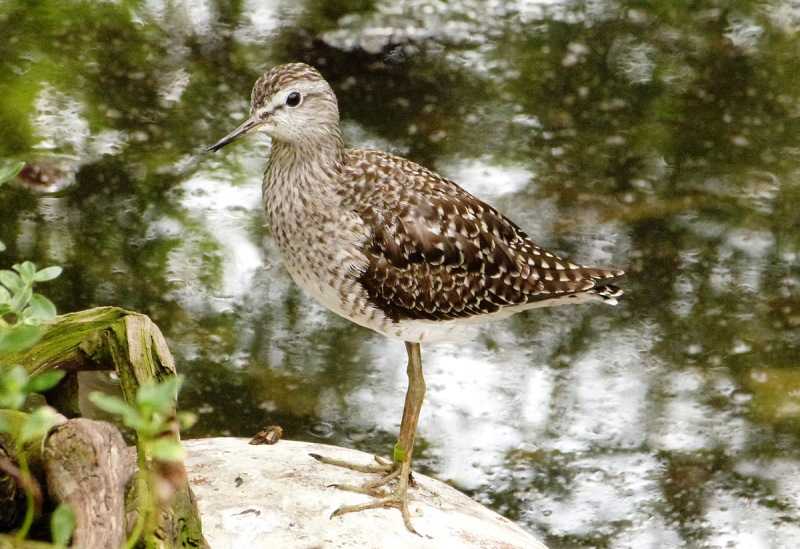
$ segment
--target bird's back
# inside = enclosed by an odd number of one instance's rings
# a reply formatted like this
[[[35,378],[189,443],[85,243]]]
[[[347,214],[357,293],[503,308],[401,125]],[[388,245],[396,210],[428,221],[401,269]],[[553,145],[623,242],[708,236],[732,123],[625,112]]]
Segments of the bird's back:
[[[451,320],[477,318],[504,312],[511,313],[531,307],[583,301],[588,298],[613,302],[623,292],[607,283],[625,274],[621,270],[587,267],[575,264],[539,247],[513,222],[454,183],[411,161],[379,151],[352,149],[347,151],[338,186],[343,210],[354,211],[363,222],[368,236],[362,247],[367,263],[356,274],[359,285],[367,292],[370,302],[394,322]]]

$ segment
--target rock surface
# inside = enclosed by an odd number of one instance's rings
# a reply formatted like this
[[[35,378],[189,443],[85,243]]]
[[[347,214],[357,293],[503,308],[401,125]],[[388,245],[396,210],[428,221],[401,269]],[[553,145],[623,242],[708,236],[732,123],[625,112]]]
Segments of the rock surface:
[[[373,457],[360,451],[318,444],[283,440],[274,445],[249,445],[245,438],[209,438],[183,441],[188,454],[186,464],[191,486],[198,500],[205,537],[214,549],[264,548],[287,549],[369,548],[392,549],[425,548],[546,549],[544,545],[517,525],[484,507],[447,485],[426,476],[415,474],[416,486],[411,493],[411,515],[415,527],[421,535],[413,535],[405,529],[399,512],[394,509],[371,510],[329,519],[331,514],[339,505],[366,502],[368,496],[327,487],[332,483],[359,484],[369,475],[318,463],[307,454],[312,453],[368,464]]]

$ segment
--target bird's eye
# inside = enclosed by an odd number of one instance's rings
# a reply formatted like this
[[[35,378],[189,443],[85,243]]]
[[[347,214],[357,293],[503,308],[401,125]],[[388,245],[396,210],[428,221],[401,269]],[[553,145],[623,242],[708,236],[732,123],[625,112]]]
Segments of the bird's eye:
[[[301,102],[302,98],[300,92],[291,92],[287,97],[285,101],[286,105],[290,107],[297,107]]]

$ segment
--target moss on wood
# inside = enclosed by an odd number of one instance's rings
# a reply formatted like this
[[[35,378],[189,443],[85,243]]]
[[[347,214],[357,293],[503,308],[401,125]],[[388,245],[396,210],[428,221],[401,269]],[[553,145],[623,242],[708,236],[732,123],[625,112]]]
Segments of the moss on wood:
[[[124,398],[133,404],[138,387],[149,381],[161,381],[176,374],[175,364],[164,337],[156,325],[145,315],[114,307],[102,307],[59,316],[47,325],[40,341],[32,349],[3,357],[5,362],[22,365],[32,376],[55,368],[71,371],[102,370],[115,370],[119,378]],[[195,501],[184,475],[183,480],[168,508],[159,513],[159,547],[208,547],[202,535],[200,518]],[[73,376],[53,390],[61,393],[61,398],[49,400],[68,415],[73,415],[78,406]],[[179,437],[177,425],[172,436]],[[139,445],[138,452],[144,451]],[[68,393],[70,398],[62,396]]]

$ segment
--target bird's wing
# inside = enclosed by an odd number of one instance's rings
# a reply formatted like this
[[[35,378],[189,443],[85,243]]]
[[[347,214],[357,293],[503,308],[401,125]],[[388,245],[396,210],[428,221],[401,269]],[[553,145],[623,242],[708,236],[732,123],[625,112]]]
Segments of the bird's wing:
[[[349,182],[344,193],[344,202],[358,214],[366,226],[368,236],[363,249],[369,263],[357,275],[359,283],[366,289],[374,305],[382,310],[393,320],[412,319],[442,320],[475,316],[495,312],[504,307],[515,306],[591,291],[624,274],[619,270],[592,268],[577,265],[535,245],[520,228],[493,208],[446,179],[410,161],[377,151],[352,151],[345,179]]]

